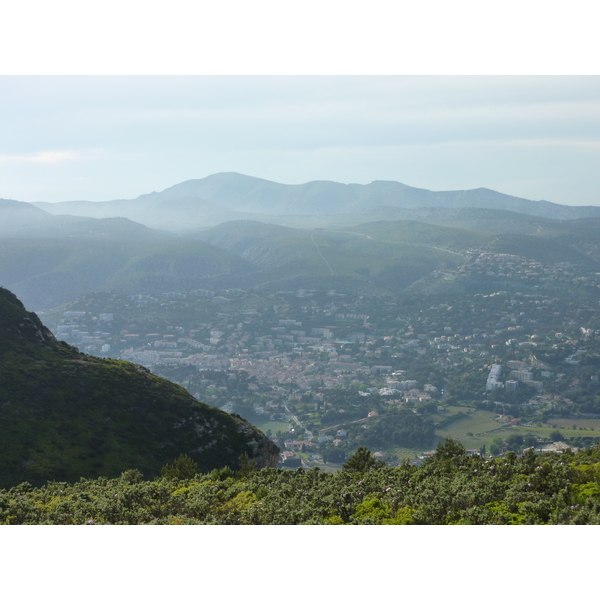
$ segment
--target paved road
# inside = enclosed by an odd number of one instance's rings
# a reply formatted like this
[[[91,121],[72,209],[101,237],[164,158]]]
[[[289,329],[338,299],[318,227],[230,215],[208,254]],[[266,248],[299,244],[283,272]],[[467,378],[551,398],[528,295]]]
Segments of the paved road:
[[[312,437],[312,432],[309,431],[299,420],[289,409],[287,405],[283,405],[286,411],[290,416],[295,423],[297,424],[299,428],[303,429],[307,437]]]

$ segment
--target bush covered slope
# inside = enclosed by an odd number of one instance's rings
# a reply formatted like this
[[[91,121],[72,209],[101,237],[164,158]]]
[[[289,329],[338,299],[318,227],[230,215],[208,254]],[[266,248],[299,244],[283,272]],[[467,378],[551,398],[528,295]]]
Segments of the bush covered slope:
[[[527,450],[521,458],[512,453],[497,459],[468,456],[461,445],[449,440],[438,448],[437,454],[419,466],[388,467],[374,459],[365,448],[359,449],[341,471],[331,475],[316,468],[308,471],[265,469],[257,472],[247,468],[235,473],[226,468],[203,475],[190,476],[189,469],[165,468],[165,476],[145,482],[139,473],[129,470],[116,479],[83,480],[74,484],[53,483],[36,490],[25,484],[0,493],[0,523],[9,524],[402,524],[600,524],[600,446],[577,453],[539,455]],[[188,466],[185,459],[181,459],[182,466]]]
[[[275,465],[278,458],[278,448],[245,420],[197,402],[187,391],[135,364],[85,355],[63,342],[58,342],[33,313],[26,311],[20,301],[8,290],[0,288],[0,487],[13,486],[25,480],[39,486],[49,480],[75,481],[81,477],[117,476],[124,470],[136,468],[148,475],[157,475],[164,464],[184,453],[196,460],[203,471],[230,466],[236,469],[244,452],[260,466]]]

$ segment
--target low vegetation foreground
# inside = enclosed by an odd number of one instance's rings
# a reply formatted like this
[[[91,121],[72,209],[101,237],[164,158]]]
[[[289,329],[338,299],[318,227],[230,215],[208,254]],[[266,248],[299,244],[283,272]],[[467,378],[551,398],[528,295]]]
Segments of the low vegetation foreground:
[[[125,471],[118,479],[83,479],[73,484],[53,482],[37,489],[26,483],[0,493],[0,524],[409,524],[600,524],[600,445],[578,452],[538,454],[528,449],[520,457],[511,451],[501,458],[468,456],[462,445],[449,439],[438,447],[436,454],[417,467],[406,462],[398,467],[390,467],[375,459],[366,448],[360,447],[339,472],[328,474],[316,468],[309,470],[255,469],[251,461],[242,461],[242,468],[235,472],[228,467],[197,475],[195,462],[185,456],[164,467],[160,477],[146,481],[138,470]]]

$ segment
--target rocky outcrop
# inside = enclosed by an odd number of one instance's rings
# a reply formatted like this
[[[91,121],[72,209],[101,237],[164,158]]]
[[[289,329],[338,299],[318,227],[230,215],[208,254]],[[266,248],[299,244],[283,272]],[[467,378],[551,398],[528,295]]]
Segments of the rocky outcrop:
[[[254,459],[258,468],[276,468],[280,455],[280,451],[279,447],[260,432],[249,423],[237,415],[233,415],[239,419],[238,424],[238,430],[241,435],[249,436],[250,440],[247,443],[248,448],[247,453],[249,457]]]

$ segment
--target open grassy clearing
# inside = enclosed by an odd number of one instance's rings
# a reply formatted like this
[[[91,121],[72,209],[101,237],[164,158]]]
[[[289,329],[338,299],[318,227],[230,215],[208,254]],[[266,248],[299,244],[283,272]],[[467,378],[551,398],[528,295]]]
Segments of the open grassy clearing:
[[[249,420],[253,425],[265,433],[270,429],[273,436],[274,436],[281,432],[288,432],[288,424],[280,421],[272,421],[268,419],[253,419],[255,418]]]
[[[468,416],[461,418],[445,427],[436,431],[436,434],[442,437],[451,437],[457,440],[461,440],[472,437],[466,434],[471,433],[474,435],[479,434],[502,427],[503,425],[494,420],[495,414],[487,411],[477,410],[467,414]],[[467,413],[469,409],[462,407],[462,412]],[[455,412],[460,412],[461,407],[457,407],[460,409]]]

